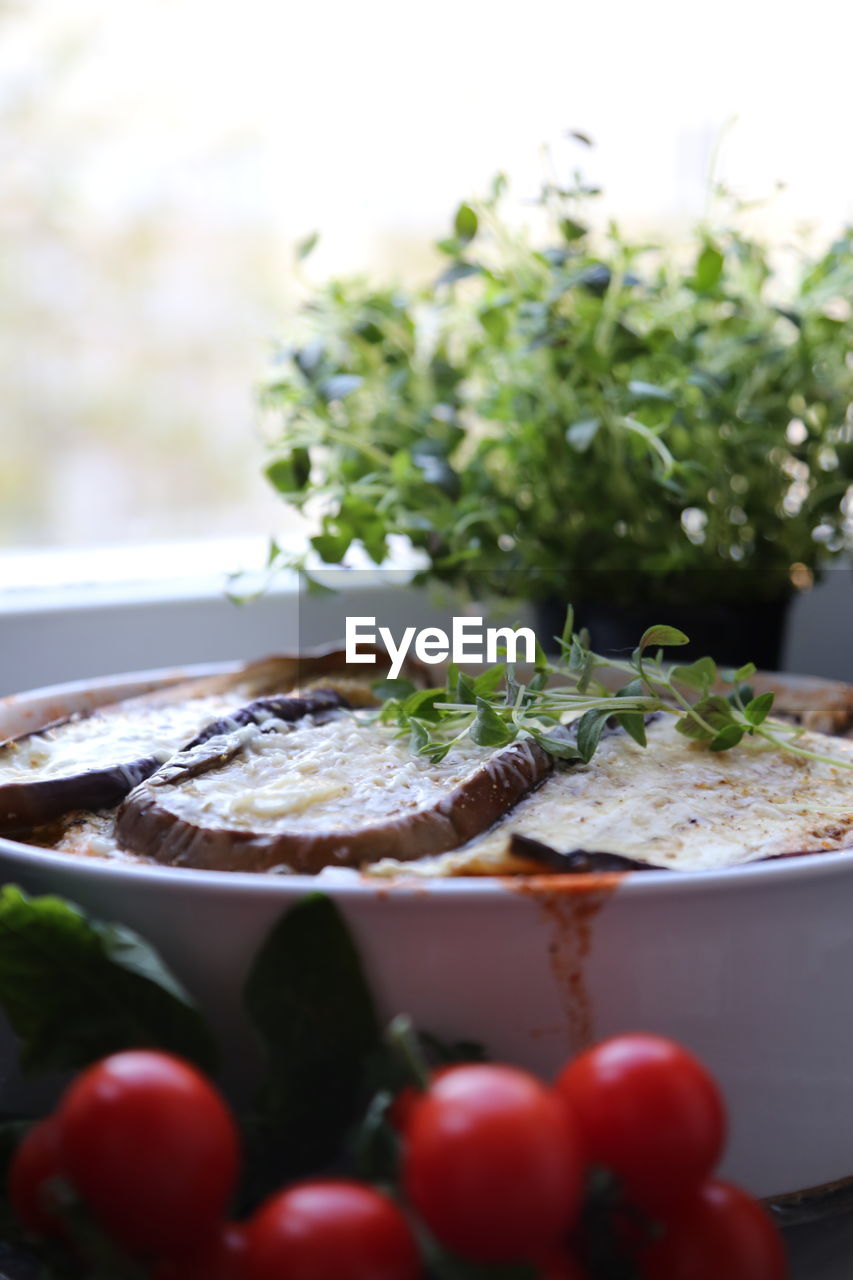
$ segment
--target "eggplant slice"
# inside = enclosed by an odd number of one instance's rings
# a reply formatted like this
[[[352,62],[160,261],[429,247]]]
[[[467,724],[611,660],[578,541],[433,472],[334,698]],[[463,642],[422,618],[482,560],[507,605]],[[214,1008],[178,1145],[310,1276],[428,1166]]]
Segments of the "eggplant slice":
[[[191,740],[222,731],[220,726],[250,699],[265,694],[284,694],[297,688],[308,689],[313,682],[337,683],[349,703],[360,704],[373,702],[368,681],[347,676],[345,654],[340,648],[296,657],[271,657],[226,674],[172,684],[150,693],[68,717],[0,744],[0,835],[22,836],[78,810],[98,811],[116,806],[136,786]]]
[[[247,727],[212,739],[180,754],[136,788],[121,805],[115,830],[121,849],[172,865],[202,869],[256,871],[279,869],[311,874],[329,866],[357,867],[381,858],[414,859],[458,848],[489,828],[552,772],[553,757],[528,739],[494,752],[469,743],[452,751],[439,765],[411,754],[409,744],[393,730],[343,711],[319,721],[308,704],[305,721],[288,728],[274,724]]]

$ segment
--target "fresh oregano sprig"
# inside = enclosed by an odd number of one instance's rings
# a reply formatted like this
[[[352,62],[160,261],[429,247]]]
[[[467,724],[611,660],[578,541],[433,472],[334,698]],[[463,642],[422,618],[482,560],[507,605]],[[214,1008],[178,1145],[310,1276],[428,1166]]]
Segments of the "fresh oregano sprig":
[[[407,680],[385,680],[373,687],[384,700],[378,719],[409,734],[413,751],[439,763],[454,746],[468,739],[481,746],[502,747],[521,737],[530,737],[557,758],[589,763],[609,722],[614,721],[641,746],[647,746],[646,719],[655,714],[676,716],[676,730],[691,740],[704,742],[713,753],[733,749],[746,738],[759,738],[773,748],[851,770],[853,762],[816,752],[801,744],[801,727],[769,718],[776,697],[770,690],[756,695],[749,681],[756,671],[754,664],[746,664],[734,671],[720,670],[712,658],[704,656],[688,665],[665,665],[663,649],[688,644],[690,638],[677,628],[658,624],[647,629],[629,659],[610,659],[591,650],[588,632],[574,630],[574,615],[570,606],[554,662],[538,647],[533,676],[523,681],[513,664],[498,664],[473,677],[451,663],[444,687],[419,691]],[[626,677],[615,689],[614,675]]]

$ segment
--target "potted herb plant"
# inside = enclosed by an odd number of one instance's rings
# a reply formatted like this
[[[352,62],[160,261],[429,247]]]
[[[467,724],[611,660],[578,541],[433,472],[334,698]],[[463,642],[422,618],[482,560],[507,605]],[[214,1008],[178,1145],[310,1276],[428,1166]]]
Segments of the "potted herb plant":
[[[318,513],[311,545],[321,562],[341,563],[354,543],[380,564],[387,555],[390,536],[402,534],[424,557],[423,577],[464,587],[481,599],[488,594],[536,600],[544,610],[543,634],[558,631],[565,599],[572,598],[602,648],[626,643],[661,613],[676,616],[724,661],[740,661],[746,648],[765,666],[777,666],[784,610],[795,591],[853,544],[853,373],[847,356],[853,331],[848,297],[853,293],[851,231],[815,260],[796,250],[781,266],[763,244],[743,231],[734,205],[727,220],[698,226],[688,252],[636,243],[612,224],[602,237],[589,230],[585,204],[598,194],[576,181],[569,189],[546,184],[541,194],[542,237],[512,228],[504,213],[504,180],[496,180],[490,197],[460,205],[451,236],[437,245],[445,267],[432,282],[416,289],[334,279],[310,297],[298,340],[283,350],[263,403],[274,413],[269,479],[290,504]],[[615,607],[627,617],[628,641],[613,629]]]

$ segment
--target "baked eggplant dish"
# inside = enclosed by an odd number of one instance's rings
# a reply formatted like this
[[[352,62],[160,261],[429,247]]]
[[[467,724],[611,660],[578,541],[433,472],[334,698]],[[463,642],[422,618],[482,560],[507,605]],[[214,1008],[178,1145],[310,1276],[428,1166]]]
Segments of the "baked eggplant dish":
[[[473,677],[452,669],[442,688],[426,688],[424,668],[409,668],[402,679],[371,683],[336,650],[303,658],[273,658],[225,676],[190,681],[60,721],[0,745],[0,833],[39,848],[146,865],[268,873],[329,874],[336,867],[373,877],[496,875],[650,869],[679,872],[733,867],[762,859],[853,849],[853,689],[845,685],[757,676],[751,668],[732,675],[727,696],[711,660],[676,669],[635,652],[636,667],[619,689],[578,647],[567,663],[521,676],[504,666]]]

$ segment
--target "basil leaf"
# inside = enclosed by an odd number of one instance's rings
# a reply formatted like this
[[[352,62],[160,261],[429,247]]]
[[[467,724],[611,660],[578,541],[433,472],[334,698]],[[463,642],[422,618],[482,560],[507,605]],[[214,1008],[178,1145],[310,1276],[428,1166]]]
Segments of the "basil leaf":
[[[0,894],[0,1002],[21,1044],[21,1059],[24,1069],[31,1072],[78,1069],[106,1055],[131,1048],[154,1047],[191,1059],[206,1071],[215,1070],[218,1054],[210,1031],[193,1002],[150,945],[130,929],[89,918],[80,907],[56,897],[30,897],[14,886],[6,886]]]
[[[266,1059],[266,1075],[259,1099],[261,1124],[278,1135],[282,1164],[290,1174],[313,1171],[338,1152],[345,1130],[355,1118],[368,1055],[380,1046],[380,1028],[372,999],[350,931],[334,902],[323,894],[312,894],[288,911],[270,933],[255,960],[244,987],[245,1006],[262,1043]]]

